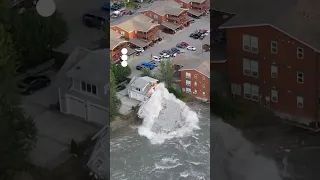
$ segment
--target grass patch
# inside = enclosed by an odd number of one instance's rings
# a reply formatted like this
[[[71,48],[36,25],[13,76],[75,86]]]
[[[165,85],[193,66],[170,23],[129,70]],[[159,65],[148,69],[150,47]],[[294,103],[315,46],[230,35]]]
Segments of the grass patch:
[[[169,86],[168,91],[173,94],[179,99],[183,101],[184,101],[188,100],[189,96],[188,95],[181,92],[172,87],[170,87]]]
[[[126,8],[134,8],[137,4],[138,3],[132,2],[127,2],[126,4]]]

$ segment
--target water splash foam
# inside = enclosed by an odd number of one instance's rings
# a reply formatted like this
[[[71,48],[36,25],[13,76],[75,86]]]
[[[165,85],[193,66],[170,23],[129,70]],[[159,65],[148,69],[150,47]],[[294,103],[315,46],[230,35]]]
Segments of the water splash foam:
[[[148,138],[152,144],[160,144],[167,140],[175,138],[184,137],[191,134],[195,129],[200,129],[198,124],[199,120],[197,113],[191,110],[185,103],[178,99],[171,93],[165,88],[164,84],[160,83],[156,88],[152,96],[140,107],[138,112],[138,116],[143,119],[142,125],[138,127],[138,131],[139,135],[144,136]]]

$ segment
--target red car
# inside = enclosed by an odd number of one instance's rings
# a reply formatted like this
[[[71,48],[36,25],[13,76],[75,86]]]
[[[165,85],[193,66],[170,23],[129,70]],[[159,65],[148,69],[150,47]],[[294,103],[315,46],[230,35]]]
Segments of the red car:
[[[187,47],[188,45],[189,47],[189,44],[185,42],[181,42],[181,44]]]

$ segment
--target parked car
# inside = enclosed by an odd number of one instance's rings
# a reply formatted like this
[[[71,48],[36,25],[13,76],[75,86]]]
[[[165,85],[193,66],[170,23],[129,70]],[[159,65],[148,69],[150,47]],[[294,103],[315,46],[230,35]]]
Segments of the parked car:
[[[188,45],[189,47],[189,44],[185,42],[181,42],[181,44],[187,47]]]
[[[109,13],[105,11],[100,9],[99,11],[91,11],[83,15],[83,22],[86,26],[91,27],[101,28],[109,19],[110,14]]]
[[[155,66],[156,67],[158,67],[158,62],[154,60],[150,61],[149,63]]]
[[[137,71],[138,70],[141,70],[145,67],[140,64],[136,66]]]
[[[162,55],[168,52],[166,51],[168,50],[164,50],[162,51],[158,54]]]
[[[117,92],[124,90],[126,87],[126,86],[122,84],[122,85],[117,86],[116,89]]]
[[[192,46],[188,46],[187,49],[193,51],[197,50],[196,49],[196,48]]]
[[[165,58],[169,58],[170,56],[170,54],[164,53],[161,55],[160,56],[160,57]]]
[[[203,34],[207,32],[207,30],[206,29],[202,29],[198,31],[200,32],[198,33]]]
[[[151,70],[155,68],[155,66],[154,65],[147,62],[142,62],[141,65],[146,68],[149,68]]]
[[[159,62],[161,61],[161,57],[157,56],[153,56],[152,59],[153,60]]]
[[[181,43],[179,43],[175,46],[178,48],[182,48],[183,50],[186,46]]]
[[[136,52],[140,52],[140,53],[144,52],[144,49],[142,48],[136,48],[135,50]]]
[[[126,10],[125,15],[133,15],[135,13],[131,10],[127,11]]]
[[[18,85],[19,90],[20,88],[20,93],[23,95],[29,95],[36,91],[48,86],[49,84],[50,86],[51,80],[46,76],[30,76],[23,79]]]
[[[172,50],[171,51],[174,53],[175,53],[179,54],[180,52],[180,50],[174,47],[170,49]]]
[[[196,21],[192,19],[193,20],[187,21],[191,24],[195,22]]]
[[[204,39],[206,35],[204,34],[202,34],[199,39],[202,40]]]

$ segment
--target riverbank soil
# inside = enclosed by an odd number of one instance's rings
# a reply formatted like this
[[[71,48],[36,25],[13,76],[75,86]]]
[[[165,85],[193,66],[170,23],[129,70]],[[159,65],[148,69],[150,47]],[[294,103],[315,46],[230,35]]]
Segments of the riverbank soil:
[[[320,133],[314,133],[304,129],[287,124],[282,121],[271,112],[264,109],[260,109],[246,106],[246,111],[240,115],[233,118],[226,119],[225,121],[242,130],[244,136],[257,147],[258,151],[276,160],[279,166],[282,170],[282,174],[286,180],[320,180],[320,175],[319,171],[320,163]]]

